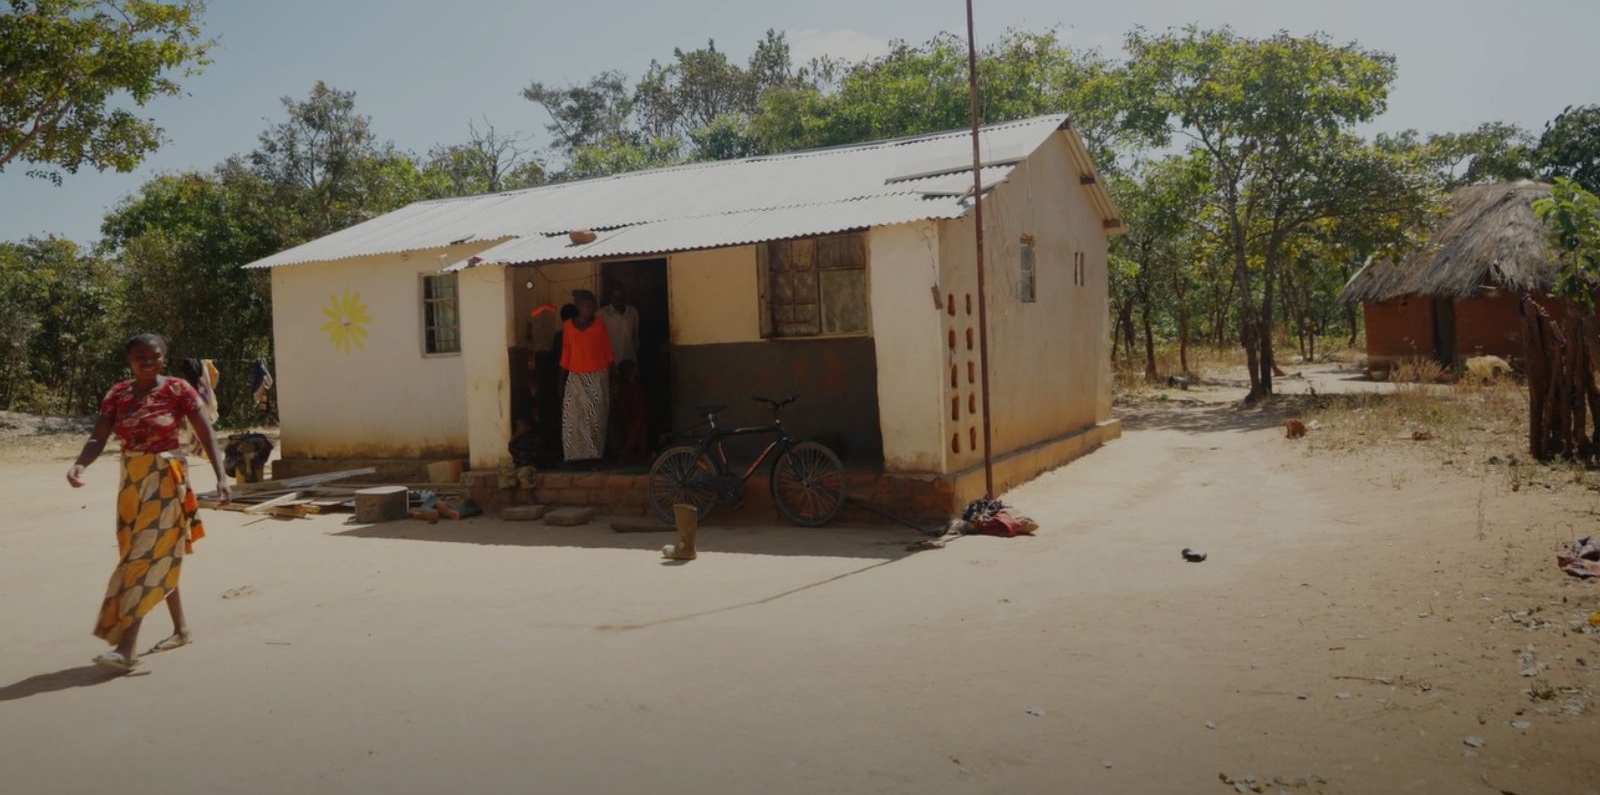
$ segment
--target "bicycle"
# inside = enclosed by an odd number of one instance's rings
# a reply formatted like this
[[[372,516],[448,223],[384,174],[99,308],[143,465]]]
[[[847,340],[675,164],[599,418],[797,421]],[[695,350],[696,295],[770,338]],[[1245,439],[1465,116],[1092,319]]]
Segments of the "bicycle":
[[[799,400],[797,395],[781,401],[756,396],[751,399],[770,406],[773,420],[767,425],[729,429],[717,427],[717,415],[729,408],[726,404],[697,407],[694,414],[704,417],[705,432],[691,443],[670,447],[657,456],[649,472],[648,487],[650,504],[657,517],[672,524],[675,504],[694,505],[703,521],[719,501],[737,505],[742,503],[748,479],[771,457],[770,490],[780,513],[793,524],[808,527],[822,526],[836,517],[846,502],[843,464],[832,450],[816,442],[800,442],[789,437],[782,424],[781,410]],[[742,474],[735,476],[725,475],[730,463],[722,441],[728,437],[773,435],[777,436]]]

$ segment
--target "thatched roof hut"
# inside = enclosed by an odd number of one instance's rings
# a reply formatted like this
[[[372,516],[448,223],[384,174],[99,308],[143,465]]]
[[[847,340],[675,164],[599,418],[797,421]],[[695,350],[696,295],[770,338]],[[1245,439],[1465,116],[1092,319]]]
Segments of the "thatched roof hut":
[[[1556,267],[1546,250],[1546,231],[1533,212],[1532,203],[1550,193],[1550,185],[1524,180],[1519,182],[1468,186],[1456,190],[1451,196],[1451,211],[1425,246],[1398,263],[1387,261],[1370,261],[1350,279],[1339,299],[1348,303],[1375,303],[1403,296],[1449,299],[1469,298],[1480,295],[1487,287],[1511,291],[1547,291],[1553,283]]]

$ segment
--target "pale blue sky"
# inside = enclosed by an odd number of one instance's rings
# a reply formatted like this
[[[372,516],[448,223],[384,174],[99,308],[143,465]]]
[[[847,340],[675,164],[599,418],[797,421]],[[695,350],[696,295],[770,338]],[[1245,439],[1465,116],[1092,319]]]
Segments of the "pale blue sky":
[[[499,129],[542,133],[543,115],[519,93],[530,80],[574,81],[611,67],[637,76],[652,58],[667,58],[674,47],[696,47],[710,37],[736,57],[744,58],[767,27],[788,31],[798,60],[824,53],[853,58],[877,54],[889,39],[923,40],[942,30],[962,31],[965,8],[960,0],[813,0],[803,3],[750,0],[600,0],[562,5],[519,0],[213,0],[205,24],[221,44],[211,68],[187,84],[191,96],[152,104],[148,110],[166,130],[171,142],[133,174],[79,173],[60,187],[26,177],[19,163],[0,175],[0,241],[49,232],[93,242],[105,210],[155,173],[208,168],[231,153],[250,150],[260,130],[280,117],[280,96],[304,96],[317,79],[358,94],[358,108],[371,116],[377,133],[414,152],[466,138],[467,122],[486,115]],[[1007,27],[1060,27],[1069,43],[1116,49],[1126,31],[1136,25],[1157,29],[1197,22],[1206,26],[1229,24],[1246,35],[1320,31],[1398,55],[1399,81],[1379,130],[1461,131],[1491,119],[1517,122],[1536,130],[1568,104],[1600,104],[1600,63],[1592,49],[1594,31],[1600,30],[1600,0],[1428,0],[1123,0],[1091,3],[1060,0],[977,0],[979,42],[991,40]]]

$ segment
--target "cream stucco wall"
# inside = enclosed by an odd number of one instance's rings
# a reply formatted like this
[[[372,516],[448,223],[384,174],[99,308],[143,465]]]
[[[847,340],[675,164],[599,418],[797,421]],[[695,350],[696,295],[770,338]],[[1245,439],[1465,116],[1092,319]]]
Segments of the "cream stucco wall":
[[[443,265],[471,256],[487,246],[477,245],[279,267],[271,270],[277,391],[281,421],[281,452],[285,458],[438,458],[466,455],[468,444],[463,356],[423,354],[422,276],[438,273]],[[365,307],[365,339],[344,349],[335,347],[323,326],[330,320],[323,312],[347,293],[355,304]]]
[[[936,222],[929,221],[872,229],[869,234],[870,302],[876,349],[877,381],[885,470],[897,472],[945,472],[946,448],[942,441],[945,358],[939,341],[943,333],[940,311],[934,307],[931,289],[939,279],[938,228]]]
[[[497,265],[484,265],[462,271],[458,276],[461,314],[462,365],[470,464],[476,468],[493,468],[506,456],[506,444],[511,435],[509,349],[515,342],[516,326],[514,314],[515,297],[508,267]]]
[[[984,200],[986,279],[988,307],[992,453],[997,456],[1089,428],[1110,417],[1110,367],[1107,341],[1107,242],[1101,219],[1089,201],[1070,162],[1065,142],[1059,133],[1013,170],[1008,181]],[[945,338],[944,436],[951,471],[981,464],[981,397],[976,372],[978,361],[974,221],[972,215],[940,223],[941,289],[956,297],[956,313],[944,315],[947,333],[954,332],[954,346]],[[1036,302],[1021,301],[1021,238],[1026,234],[1035,237]],[[1082,278],[1075,276],[1074,254],[1081,251],[1084,258]],[[974,332],[969,349],[968,329]]]
[[[701,345],[727,343],[761,342],[757,252],[754,245],[680,253],[672,255],[668,261],[669,285],[669,309],[672,343],[676,345]]]

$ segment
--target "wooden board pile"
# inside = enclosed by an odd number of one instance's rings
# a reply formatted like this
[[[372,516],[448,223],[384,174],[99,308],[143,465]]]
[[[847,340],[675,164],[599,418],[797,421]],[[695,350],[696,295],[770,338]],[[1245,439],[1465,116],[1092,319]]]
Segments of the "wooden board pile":
[[[355,492],[381,484],[340,484],[340,481],[376,474],[376,468],[363,468],[325,473],[281,480],[242,484],[232,487],[232,502],[222,503],[211,496],[197,501],[202,508],[281,518],[303,518],[324,513],[353,513]],[[440,494],[465,494],[459,487],[432,484],[399,484],[413,490],[425,490]]]

